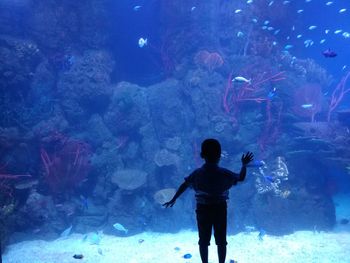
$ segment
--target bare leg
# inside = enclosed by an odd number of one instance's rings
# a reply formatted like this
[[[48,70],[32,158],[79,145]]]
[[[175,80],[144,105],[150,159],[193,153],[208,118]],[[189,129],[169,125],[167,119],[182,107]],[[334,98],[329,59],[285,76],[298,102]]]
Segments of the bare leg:
[[[218,255],[219,263],[225,263],[226,253],[226,245],[218,245],[217,247]]]
[[[199,248],[201,258],[202,262],[203,263],[208,263],[208,246],[202,245],[200,245]]]

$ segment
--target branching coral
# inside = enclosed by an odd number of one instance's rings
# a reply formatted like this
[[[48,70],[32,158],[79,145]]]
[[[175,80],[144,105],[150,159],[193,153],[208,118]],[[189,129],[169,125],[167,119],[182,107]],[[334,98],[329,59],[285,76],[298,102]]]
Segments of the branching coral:
[[[52,193],[56,194],[61,193],[68,193],[78,187],[87,176],[90,170],[90,162],[91,152],[90,147],[87,143],[77,140],[69,139],[71,138],[61,137],[58,142],[56,141],[51,142],[51,149],[42,147],[41,150],[41,157],[45,179]]]

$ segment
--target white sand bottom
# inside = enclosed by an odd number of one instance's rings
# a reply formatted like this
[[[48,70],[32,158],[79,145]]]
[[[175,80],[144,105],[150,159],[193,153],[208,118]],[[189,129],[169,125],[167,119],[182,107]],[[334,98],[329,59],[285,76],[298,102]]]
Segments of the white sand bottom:
[[[197,244],[197,232],[183,231],[176,234],[152,233],[144,233],[128,237],[119,237],[104,235],[99,245],[92,245],[87,241],[83,241],[83,234],[74,234],[66,238],[48,242],[39,240],[26,241],[11,245],[7,248],[3,257],[3,263],[64,263],[68,262],[119,263],[200,263],[200,259]],[[324,233],[315,233],[307,231],[301,231],[293,234],[280,237],[265,235],[263,241],[258,240],[258,232],[242,233],[228,237],[227,263],[231,258],[241,263],[271,263],[276,262],[281,263],[323,263],[350,263],[350,232]],[[216,247],[212,239],[212,244],[209,248],[209,262],[217,262]],[[73,259],[73,254],[84,254],[84,259]],[[189,253],[193,256],[189,259],[184,259],[183,255]],[[145,241],[139,243],[140,238]],[[181,250],[174,250],[175,246]]]

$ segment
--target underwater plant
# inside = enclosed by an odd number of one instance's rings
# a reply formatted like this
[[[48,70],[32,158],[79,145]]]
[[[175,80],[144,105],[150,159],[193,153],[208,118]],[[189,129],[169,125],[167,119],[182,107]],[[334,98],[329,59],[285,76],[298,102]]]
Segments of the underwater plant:
[[[90,170],[90,164],[91,150],[89,145],[83,141],[75,140],[63,136],[57,141],[52,141],[47,148],[41,147],[41,159],[44,172],[44,176],[51,192],[54,194],[65,193],[70,193],[80,185],[86,178]]]

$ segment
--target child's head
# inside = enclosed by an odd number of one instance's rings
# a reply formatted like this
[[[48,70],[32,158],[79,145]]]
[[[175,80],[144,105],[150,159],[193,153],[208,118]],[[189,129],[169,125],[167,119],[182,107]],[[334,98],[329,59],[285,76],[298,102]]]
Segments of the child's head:
[[[214,163],[218,163],[220,159],[221,155],[221,146],[218,140],[214,139],[207,139],[203,141],[201,147],[201,157],[207,162]]]

